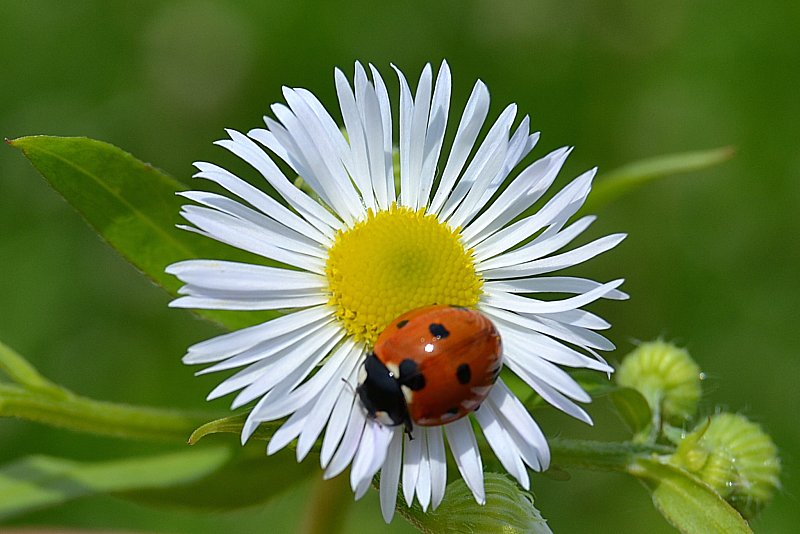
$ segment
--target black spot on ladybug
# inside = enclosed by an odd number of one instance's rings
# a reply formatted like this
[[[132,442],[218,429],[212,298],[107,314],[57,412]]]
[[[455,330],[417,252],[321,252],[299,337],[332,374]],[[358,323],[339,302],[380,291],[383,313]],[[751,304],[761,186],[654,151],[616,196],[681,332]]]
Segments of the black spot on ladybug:
[[[402,385],[405,385],[413,391],[418,391],[424,388],[426,383],[424,375],[419,372],[418,365],[413,359],[405,359],[400,363],[399,370],[400,374],[399,381]]]
[[[399,321],[396,326],[399,329],[404,328],[402,327],[406,326],[409,321],[406,319]]]
[[[471,376],[471,370],[468,364],[461,364],[457,369],[456,376],[460,384],[466,384],[470,382]]]
[[[445,338],[450,335],[449,331],[445,328],[443,324],[437,323],[431,323],[429,326],[429,330],[432,335],[438,338]]]
[[[447,414],[456,415],[459,413],[459,409],[456,405],[455,407],[452,407],[446,411]]]

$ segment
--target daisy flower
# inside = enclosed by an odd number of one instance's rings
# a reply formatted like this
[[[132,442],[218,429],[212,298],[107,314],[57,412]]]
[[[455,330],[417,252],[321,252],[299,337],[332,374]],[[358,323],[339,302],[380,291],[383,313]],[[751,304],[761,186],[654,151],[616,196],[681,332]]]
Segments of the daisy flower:
[[[498,380],[477,412],[441,426],[414,426],[412,436],[369,417],[355,390],[359,370],[381,330],[397,316],[420,307],[443,302],[478,310],[493,321],[503,341],[503,364],[553,406],[589,424],[592,419],[579,405],[591,398],[561,367],[614,371],[596,352],[614,348],[598,331],[611,325],[582,307],[600,298],[625,299],[617,280],[603,284],[583,278],[544,275],[585,261],[617,245],[625,235],[610,235],[566,251],[562,250],[592,223],[593,216],[570,221],[588,195],[596,169],[585,172],[547,200],[542,200],[572,148],[559,148],[516,173],[514,169],[539,141],[526,115],[514,129],[517,105],[508,105],[479,140],[489,109],[489,92],[481,80],[476,83],[457,124],[449,150],[443,150],[450,115],[451,75],[445,62],[434,79],[430,64],[424,68],[414,93],[399,69],[399,116],[393,116],[386,84],[371,64],[371,78],[357,62],[352,86],[340,69],[334,72],[343,130],[314,94],[304,89],[283,88],[286,104],[273,104],[263,127],[244,134],[228,129],[229,138],[216,142],[255,168],[277,194],[276,199],[213,163],[198,162],[196,177],[212,181],[231,193],[227,196],[195,190],[181,194],[195,204],[184,206],[181,215],[192,225],[184,228],[264,257],[268,266],[209,260],[188,260],[167,268],[185,284],[172,307],[232,310],[286,310],[281,317],[193,345],[183,359],[186,364],[211,364],[199,374],[238,369],[208,395],[209,400],[236,392],[232,410],[254,402],[241,434],[243,444],[261,423],[287,418],[266,447],[270,455],[295,441],[298,461],[303,459],[322,435],[320,461],[326,478],[336,476],[350,466],[350,483],[358,499],[366,492],[375,474],[380,472],[380,501],[386,522],[393,516],[399,481],[408,505],[416,498],[423,509],[438,507],[447,483],[445,438],[458,470],[479,504],[485,502],[482,460],[473,426],[473,418],[502,465],[525,489],[529,488],[528,468],[538,471],[549,467],[549,449],[543,432],[502,379]],[[393,158],[393,122],[399,122],[399,173]],[[564,298],[540,300],[528,294],[564,294]],[[308,188],[299,188],[286,174],[300,176]],[[537,201],[542,205],[533,215],[525,211]]]

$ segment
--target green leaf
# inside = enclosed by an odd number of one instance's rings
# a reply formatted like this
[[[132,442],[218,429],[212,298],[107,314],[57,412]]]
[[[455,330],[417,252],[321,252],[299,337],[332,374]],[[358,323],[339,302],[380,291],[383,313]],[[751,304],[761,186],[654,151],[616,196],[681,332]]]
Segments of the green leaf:
[[[461,478],[448,485],[444,499],[439,507],[434,511],[423,512],[417,503],[412,509],[399,504],[398,512],[421,531],[427,533],[462,532],[493,534],[499,532],[510,533],[552,534],[545,520],[534,506],[531,495],[520,489],[518,485],[506,476],[495,473],[485,473],[486,504],[482,506],[476,503],[471,492]]]
[[[641,480],[651,489],[654,505],[670,524],[685,534],[707,534],[711,533],[730,534],[753,534],[748,524],[737,511],[710,487],[684,470],[670,465],[663,464],[652,458],[638,460],[628,471]]]
[[[620,197],[656,179],[682,173],[700,170],[720,164],[732,158],[735,153],[734,147],[723,147],[710,150],[688,152],[655,157],[630,163],[603,175],[597,180],[580,213],[595,213],[606,205]]]
[[[21,150],[33,165],[45,178],[85,219],[104,239],[143,273],[174,296],[181,284],[176,278],[163,272],[166,266],[177,261],[196,258],[221,259],[268,263],[263,259],[190,232],[177,229],[180,206],[186,202],[175,193],[186,190],[186,186],[158,169],[107,143],[86,138],[68,138],[45,136],[31,136],[8,141],[10,145]],[[249,312],[197,311],[198,314],[234,329],[260,322],[275,316],[274,312]]]
[[[223,433],[231,433],[240,435],[245,422],[250,413],[242,413],[214,420],[204,424],[194,430],[189,438],[189,444],[195,444],[203,438],[212,434]],[[271,439],[275,431],[283,424],[283,420],[262,423],[252,435],[249,439],[256,440],[267,441]]]
[[[0,469],[0,519],[7,519],[29,511],[59,504],[85,496],[149,488],[162,488],[193,481],[212,473],[227,462],[231,454],[227,447],[207,447],[154,456],[99,462],[80,462],[45,456],[32,456],[13,462]]]
[[[263,446],[250,446],[237,449],[233,459],[220,469],[201,479],[191,483],[160,489],[129,492],[122,496],[127,499],[158,506],[167,506],[190,507],[205,510],[233,510],[264,503],[314,474],[320,475],[319,463],[310,459],[298,463],[294,457],[294,452],[290,450],[283,450],[271,456],[266,455]],[[347,497],[353,499],[348,492]]]
[[[620,387],[610,393],[610,398],[620,416],[634,434],[637,434],[646,430],[652,423],[652,413],[649,404],[643,395],[638,391],[632,388]]]

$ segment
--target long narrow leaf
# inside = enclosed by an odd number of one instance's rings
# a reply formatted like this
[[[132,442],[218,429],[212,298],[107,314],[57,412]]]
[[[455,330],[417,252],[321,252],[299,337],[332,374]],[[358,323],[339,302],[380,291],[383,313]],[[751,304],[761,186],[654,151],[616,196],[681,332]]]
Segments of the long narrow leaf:
[[[266,261],[201,236],[177,229],[180,207],[185,201],[174,193],[188,189],[185,185],[151,165],[142,162],[113,145],[92,139],[77,137],[30,136],[8,141],[10,145],[21,150],[33,165],[45,178],[85,219],[107,242],[150,279],[174,296],[181,285],[176,278],[163,272],[166,266],[177,261],[196,258]],[[239,312],[199,311],[200,315],[220,323],[229,328],[239,328],[274,316],[274,312],[246,313]]]
[[[728,534],[752,534],[752,530],[739,513],[710,487],[679,468],[664,464],[652,459],[640,459],[630,467],[630,473],[641,479],[651,490],[654,504],[668,522],[681,532],[687,534],[723,533]]]
[[[700,170],[720,164],[732,158],[736,151],[731,147],[723,147],[711,150],[688,152],[655,157],[630,163],[600,176],[596,181],[590,194],[579,214],[595,213],[610,202],[654,180],[682,173]]]
[[[98,494],[155,488],[163,488],[191,482],[211,474],[228,461],[232,453],[228,447],[206,447],[162,455],[101,462],[80,462],[45,456],[32,456],[13,462],[0,469],[0,519],[6,519],[34,510],[63,503],[82,497]]]

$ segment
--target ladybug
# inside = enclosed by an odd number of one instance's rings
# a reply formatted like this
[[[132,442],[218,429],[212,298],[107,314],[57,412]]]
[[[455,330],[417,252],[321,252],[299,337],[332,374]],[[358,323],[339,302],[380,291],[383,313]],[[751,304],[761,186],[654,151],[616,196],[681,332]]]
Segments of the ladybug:
[[[372,351],[367,357],[359,373],[359,383],[356,390],[368,416],[388,426],[404,425],[406,433],[410,436],[414,423],[424,427],[442,425],[461,418],[478,409],[498,377],[502,366],[501,339],[495,327],[489,319],[475,310],[456,306],[434,305],[407,312],[393,320],[379,336]]]

